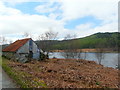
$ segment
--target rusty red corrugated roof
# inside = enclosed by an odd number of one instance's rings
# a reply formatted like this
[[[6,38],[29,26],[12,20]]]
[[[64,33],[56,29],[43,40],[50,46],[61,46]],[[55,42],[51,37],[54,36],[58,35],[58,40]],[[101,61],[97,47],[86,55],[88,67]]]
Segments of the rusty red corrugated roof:
[[[8,46],[1,51],[6,52],[15,52],[16,51],[21,47],[29,40],[32,38],[25,38],[27,39],[18,40]]]

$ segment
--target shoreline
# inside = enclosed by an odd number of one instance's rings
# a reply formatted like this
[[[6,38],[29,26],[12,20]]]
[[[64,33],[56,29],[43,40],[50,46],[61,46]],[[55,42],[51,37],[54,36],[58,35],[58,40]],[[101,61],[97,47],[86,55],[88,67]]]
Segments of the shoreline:
[[[81,50],[82,53],[86,52],[87,53],[93,53],[97,52],[96,49],[78,49],[75,51],[79,52]],[[119,51],[107,50],[107,49],[103,52],[106,53],[120,53]],[[51,50],[51,52],[64,52],[64,50]]]

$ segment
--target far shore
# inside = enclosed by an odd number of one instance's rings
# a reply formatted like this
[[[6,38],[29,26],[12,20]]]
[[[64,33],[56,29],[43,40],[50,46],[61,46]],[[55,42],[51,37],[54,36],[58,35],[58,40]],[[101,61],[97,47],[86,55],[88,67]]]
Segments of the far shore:
[[[84,52],[97,52],[97,50],[95,49],[91,49],[85,48],[87,49],[77,49],[77,52],[81,52],[79,51]],[[118,53],[118,51],[115,51],[111,49],[104,49],[104,52],[107,53]],[[51,52],[64,52],[64,50],[51,50]]]

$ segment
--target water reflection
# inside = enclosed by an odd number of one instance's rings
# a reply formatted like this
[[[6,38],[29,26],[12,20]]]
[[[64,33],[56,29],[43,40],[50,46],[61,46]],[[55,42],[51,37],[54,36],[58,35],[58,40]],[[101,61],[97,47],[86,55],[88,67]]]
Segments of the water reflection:
[[[105,66],[106,67],[111,67],[116,68],[116,67],[118,64],[118,55],[120,58],[120,53],[105,53],[105,56],[103,60],[102,58],[101,64]],[[98,63],[98,61],[95,55],[95,53],[86,53],[86,60],[94,61]],[[50,53],[50,58],[56,57],[57,58],[64,58],[61,54],[61,52],[53,52],[55,53]],[[84,53],[82,53],[81,57],[84,58]],[[77,60],[77,57],[76,58]]]

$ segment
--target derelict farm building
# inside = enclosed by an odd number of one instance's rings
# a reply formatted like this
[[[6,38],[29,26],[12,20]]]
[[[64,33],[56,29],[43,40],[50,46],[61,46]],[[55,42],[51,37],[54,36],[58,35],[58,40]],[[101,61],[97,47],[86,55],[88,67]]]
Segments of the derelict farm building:
[[[28,58],[39,59],[40,55],[38,47],[35,43],[31,38],[25,38],[27,39],[18,40],[8,46],[2,50],[3,54],[3,56],[5,56],[11,59],[16,60],[21,62],[25,62],[28,61]]]

